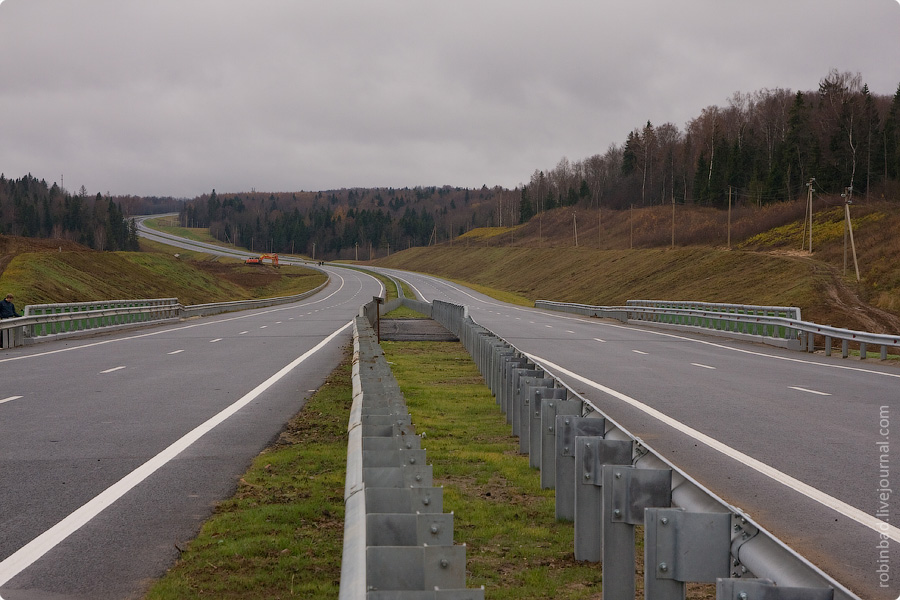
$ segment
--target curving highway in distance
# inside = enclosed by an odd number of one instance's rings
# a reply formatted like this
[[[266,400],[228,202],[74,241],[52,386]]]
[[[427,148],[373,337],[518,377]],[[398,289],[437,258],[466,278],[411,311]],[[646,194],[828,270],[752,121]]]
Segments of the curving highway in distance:
[[[338,363],[351,334],[350,323],[361,305],[384,290],[377,278],[356,271],[328,268],[330,284],[316,295],[296,303],[75,340],[57,341],[0,351],[0,579],[0,596],[5,600],[119,599],[139,596],[150,580],[161,575],[195,534],[216,503],[230,495],[251,460],[269,444]]]

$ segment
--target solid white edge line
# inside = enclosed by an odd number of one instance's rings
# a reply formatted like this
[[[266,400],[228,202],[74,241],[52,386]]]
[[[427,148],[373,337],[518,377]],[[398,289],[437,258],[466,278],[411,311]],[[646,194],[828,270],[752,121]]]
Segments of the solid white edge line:
[[[13,401],[19,399],[20,399],[24,396],[19,395],[15,396],[11,396],[4,399],[0,399],[0,404],[1,404]]]
[[[541,363],[553,370],[594,388],[624,402],[680,432],[690,437],[799,493],[896,542],[900,542],[900,529],[876,518],[805,483],[735,449],[637,400],[568,370],[548,360],[526,353],[528,357],[537,363]]]
[[[284,367],[234,403],[194,429],[98,495],[55,525],[8,557],[0,563],[0,587],[5,584],[120,498],[198,440],[255,399],[300,364],[317,352],[352,325],[352,321],[335,331],[314,347]]]

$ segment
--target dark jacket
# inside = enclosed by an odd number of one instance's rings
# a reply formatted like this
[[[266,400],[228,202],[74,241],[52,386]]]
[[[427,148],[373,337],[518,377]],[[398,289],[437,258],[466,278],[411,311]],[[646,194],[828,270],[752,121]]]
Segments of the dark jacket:
[[[16,317],[22,316],[16,312],[14,304],[5,299],[0,302],[0,319]]]

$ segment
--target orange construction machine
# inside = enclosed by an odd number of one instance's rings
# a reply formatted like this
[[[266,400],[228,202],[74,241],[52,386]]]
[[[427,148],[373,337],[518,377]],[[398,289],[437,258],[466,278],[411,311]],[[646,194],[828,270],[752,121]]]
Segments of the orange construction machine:
[[[265,259],[271,260],[273,266],[278,267],[279,263],[278,254],[264,254],[258,257],[248,258],[245,262],[245,264],[264,264]]]

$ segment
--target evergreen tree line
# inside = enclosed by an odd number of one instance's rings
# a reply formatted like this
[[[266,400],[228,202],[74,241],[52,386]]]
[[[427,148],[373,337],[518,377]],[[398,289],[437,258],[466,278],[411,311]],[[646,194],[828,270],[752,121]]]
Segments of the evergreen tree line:
[[[565,158],[547,172],[536,170],[521,191],[520,218],[522,222],[539,212],[562,206],[578,205],[622,208],[668,203],[689,203],[723,207],[730,201],[756,205],[794,199],[804,194],[812,178],[815,191],[838,194],[851,187],[853,195],[895,195],[900,186],[900,85],[893,97],[873,95],[860,75],[832,70],[820,83],[817,91],[795,92],[785,89],[767,89],[747,94],[735,93],[724,107],[710,106],[689,122],[683,131],[671,122],[656,126],[650,122],[631,131],[622,145],[613,144],[604,152],[574,163]]]
[[[219,194],[215,191],[184,203],[180,216],[182,226],[209,228],[210,233],[218,239],[259,252],[302,253],[319,258],[356,258],[365,259],[401,249],[445,241],[473,227],[490,225],[496,217],[494,199],[498,192],[485,187],[475,190],[445,186],[406,188],[355,188],[320,192]]]
[[[82,244],[98,250],[139,250],[138,238],[134,220],[126,218],[119,203],[98,193],[95,197],[89,197],[83,185],[78,194],[72,195],[64,191],[55,183],[50,187],[45,180],[38,180],[29,174],[21,179],[8,179],[0,173],[0,233],[17,236],[64,239]]]

